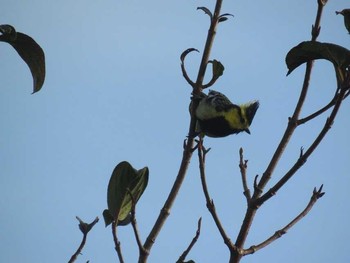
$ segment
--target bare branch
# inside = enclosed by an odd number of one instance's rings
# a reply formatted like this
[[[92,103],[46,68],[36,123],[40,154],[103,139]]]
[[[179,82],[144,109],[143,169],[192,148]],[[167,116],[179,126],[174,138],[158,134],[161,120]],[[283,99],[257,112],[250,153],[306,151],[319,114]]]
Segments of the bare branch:
[[[185,259],[197,241],[200,235],[201,225],[202,218],[200,217],[198,221],[198,224],[196,234],[194,238],[192,240],[188,247],[179,258],[177,261],[177,263],[182,263]]]
[[[310,212],[312,208],[319,198],[320,198],[326,193],[322,192],[323,185],[321,185],[321,186],[317,191],[316,188],[315,188],[309,202],[304,210],[288,224],[283,228],[277,231],[270,237],[261,243],[257,245],[252,246],[248,249],[244,250],[243,254],[246,255],[252,254],[261,249],[267,246],[273,242],[274,241],[286,234],[289,229],[291,228]]]
[[[305,164],[308,158],[314,151],[318,146],[330,129],[334,121],[342,102],[344,97],[347,90],[345,84],[341,84],[346,88],[342,88],[332,111],[330,115],[327,119],[322,130],[321,130],[319,134],[311,145],[304,154],[303,153],[300,157],[292,167],[273,187],[257,200],[258,205],[262,204],[274,195],[300,168],[304,164]]]
[[[230,262],[239,262],[243,255],[240,253],[243,247],[249,232],[249,230],[255,216],[257,210],[259,206],[262,202],[258,203],[256,202],[263,192],[266,185],[270,180],[273,173],[279,161],[297,126],[297,121],[299,118],[300,113],[308,92],[309,84],[310,79],[313,66],[313,61],[307,63],[306,68],[303,84],[299,98],[293,114],[288,123],[287,127],[275,152],[268,166],[260,179],[259,183],[255,183],[254,192],[250,204],[247,209],[245,217],[239,233],[236,240],[235,244],[237,247],[237,249],[233,255],[231,255]],[[321,16],[323,9],[324,5],[319,3],[316,17],[312,32],[312,41],[316,41],[318,35],[320,30],[320,26]],[[277,191],[269,191],[272,196]]]
[[[87,234],[83,234],[83,238],[80,245],[77,250],[72,256],[68,263],[73,263],[81,253],[82,250],[86,243]]]
[[[88,224],[84,222],[77,216],[78,217],[76,217],[79,222],[79,228],[83,234],[83,238],[80,245],[77,250],[72,256],[68,263],[73,263],[81,253],[82,250],[86,243],[87,235],[92,228],[99,220],[99,219],[97,216],[95,219],[92,223]]]
[[[137,244],[139,248],[139,254],[141,255],[145,253],[146,253],[141,241],[138,229],[136,217],[136,201],[133,195],[129,189],[128,190],[128,194],[129,194],[132,201],[131,216],[131,222],[135,237]]]
[[[248,161],[243,159],[243,148],[240,148],[239,153],[240,157],[240,161],[239,165],[242,179],[243,188],[244,192],[243,193],[246,198],[248,206],[251,199],[250,189],[248,188],[246,175],[247,165]]]
[[[208,151],[204,149],[203,145],[203,141],[201,137],[200,140],[198,144],[198,152],[199,162],[200,176],[203,190],[206,200],[206,204],[208,209],[211,214],[218,229],[225,243],[231,252],[235,250],[236,248],[226,233],[216,212],[215,206],[213,201],[210,196],[209,193],[206,181],[205,170],[205,155]]]
[[[124,263],[123,255],[122,254],[121,246],[120,242],[117,237],[117,224],[116,220],[112,222],[112,230],[113,238],[115,245],[115,249],[117,253],[118,257],[120,263]]]

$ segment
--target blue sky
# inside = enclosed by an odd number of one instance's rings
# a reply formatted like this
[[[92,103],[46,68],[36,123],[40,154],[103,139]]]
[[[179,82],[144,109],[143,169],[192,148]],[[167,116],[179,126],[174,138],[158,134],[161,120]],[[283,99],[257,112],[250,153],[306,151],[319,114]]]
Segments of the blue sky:
[[[213,7],[215,1],[81,1],[36,1],[3,0],[0,11],[0,24],[12,24],[17,30],[33,37],[45,50],[47,75],[43,89],[32,96],[32,80],[28,68],[9,44],[0,43],[1,70],[0,107],[0,193],[0,262],[67,262],[82,240],[75,215],[90,223],[98,215],[101,220],[89,234],[87,244],[77,262],[116,262],[110,228],[103,227],[102,212],[106,207],[106,189],[112,171],[119,162],[127,159],[137,170],[147,165],[150,170],[149,184],[137,206],[137,216],[142,241],[148,235],[174,181],[181,158],[183,140],[187,134],[189,121],[188,107],[191,89],[181,76],[179,55],[190,46],[202,51],[209,23],[203,11],[196,11],[197,6]],[[220,217],[231,238],[235,240],[246,209],[238,166],[238,149],[243,146],[248,164],[248,179],[251,187],[255,175],[263,173],[282,135],[301,88],[305,66],[300,67],[287,78],[284,60],[288,50],[300,42],[309,39],[316,12],[316,1],[225,1],[222,12],[235,15],[219,27],[211,58],[222,61],[226,71],[213,88],[224,93],[236,104],[259,98],[261,104],[251,128],[251,135],[241,134],[220,139],[206,139],[205,144],[212,149],[207,158],[207,180]],[[346,201],[350,183],[349,100],[345,102],[329,134],[295,177],[273,198],[258,211],[245,247],[259,243],[288,223],[306,206],[314,188],[324,184],[325,195],[307,216],[284,236],[265,249],[245,258],[241,262],[349,262],[348,244],[350,208]],[[228,262],[228,252],[206,208],[200,185],[197,158],[194,154],[186,179],[169,217],[152,250],[149,262],[175,262],[195,234],[198,217],[203,216],[201,237],[188,258],[200,262]],[[330,62],[316,61],[309,94],[302,116],[307,115],[327,103],[335,88],[335,76]],[[267,189],[283,175],[298,158],[300,146],[307,147],[323,125],[327,114],[298,128]],[[319,42],[330,42],[349,47],[350,41],[341,16],[336,16],[335,11],[347,8],[348,0],[329,1],[324,11]],[[118,230],[126,262],[137,262],[137,250],[131,227],[124,227]],[[200,54],[191,54],[187,61],[188,73],[195,79],[200,58]]]

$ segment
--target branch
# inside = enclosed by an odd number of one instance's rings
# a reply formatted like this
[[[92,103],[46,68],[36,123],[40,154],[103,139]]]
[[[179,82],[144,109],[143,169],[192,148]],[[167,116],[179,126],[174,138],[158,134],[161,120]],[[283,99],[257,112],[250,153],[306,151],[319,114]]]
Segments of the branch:
[[[77,250],[72,256],[68,263],[73,263],[81,253],[82,250],[86,243],[87,235],[88,234],[83,234],[83,238],[80,245]]]
[[[292,116],[289,120],[287,127],[275,152],[267,168],[263,174],[258,184],[255,184],[254,191],[251,201],[247,209],[244,220],[239,233],[236,240],[235,244],[237,248],[236,252],[231,256],[230,262],[239,262],[243,255],[240,253],[243,247],[249,232],[250,227],[254,218],[259,205],[256,201],[261,195],[266,185],[269,181],[285,149],[297,126],[297,121],[299,117],[301,110],[306,98],[309,86],[310,79],[313,65],[313,62],[307,62],[306,69],[303,84],[299,98],[296,107]],[[323,9],[324,5],[322,1],[318,1],[318,8],[314,26],[312,28],[312,41],[316,41],[318,35],[320,31],[320,22]]]
[[[291,228],[310,212],[312,208],[319,198],[320,198],[326,193],[322,192],[323,185],[321,185],[321,186],[317,191],[314,187],[313,193],[311,197],[309,202],[304,210],[288,224],[283,228],[277,231],[270,237],[258,245],[252,246],[248,249],[244,250],[243,254],[246,255],[252,254],[261,249],[267,246],[273,242],[274,241],[286,234],[289,229]]]
[[[78,217],[76,217],[79,222],[79,228],[83,234],[83,238],[80,245],[76,251],[72,256],[68,263],[73,263],[81,253],[82,250],[86,243],[87,237],[87,235],[89,232],[93,227],[99,220],[99,219],[97,216],[95,219],[92,223],[88,224],[84,222],[77,216]]]
[[[166,220],[170,213],[171,208],[181,187],[187,171],[193,151],[194,137],[195,132],[196,120],[194,113],[195,109],[198,107],[198,101],[194,100],[193,103],[193,111],[191,113],[191,118],[189,130],[187,143],[184,150],[182,159],[178,173],[172,188],[156,221],[143,246],[145,251],[140,255],[139,259],[139,263],[146,262],[151,249]],[[213,44],[216,32],[216,27],[218,23],[220,11],[221,10],[222,0],[217,0],[214,13],[213,20],[209,29],[205,46],[196,82],[193,90],[194,94],[198,95],[201,93],[201,89],[205,73],[207,63],[208,63],[210,53],[212,45]]]
[[[232,243],[230,239],[226,233],[216,212],[215,206],[213,201],[210,196],[209,193],[206,181],[205,170],[205,156],[208,151],[209,150],[204,149],[203,144],[202,138],[201,137],[198,143],[198,151],[199,163],[200,175],[203,191],[205,196],[206,202],[207,207],[212,216],[217,227],[225,243],[229,249],[231,253],[236,249],[235,245]]]
[[[197,241],[200,235],[201,225],[202,218],[200,217],[198,221],[198,224],[196,234],[194,238],[192,240],[189,246],[188,247],[179,258],[176,263],[183,263],[186,257]]]
[[[117,220],[114,220],[112,223],[112,230],[113,238],[115,245],[115,249],[117,253],[119,260],[120,263],[124,263],[121,247],[120,241],[118,240],[117,235]]]
[[[339,97],[339,95],[340,89],[338,89],[337,88],[336,93],[330,102],[325,106],[319,110],[312,114],[304,118],[300,119],[297,121],[297,125],[299,125],[303,124],[320,115],[329,109],[333,106]],[[349,94],[349,89],[343,97],[343,100],[345,100],[350,93]]]
[[[139,233],[136,218],[136,202],[134,197],[130,190],[128,188],[128,194],[129,194],[132,201],[131,216],[131,222],[135,237],[137,244],[139,248],[139,253],[140,255],[146,252],[142,244]]]
[[[262,204],[274,195],[275,195],[278,190],[295,174],[298,169],[305,164],[308,158],[314,151],[318,146],[330,129],[335,119],[342,102],[344,98],[345,94],[349,88],[349,79],[340,86],[343,86],[340,91],[339,96],[330,115],[327,119],[323,128],[310,146],[305,153],[301,154],[299,158],[289,171],[276,183],[273,187],[257,200],[257,205],[259,206]]]
[[[247,163],[248,161],[243,159],[243,148],[240,148],[239,152],[240,156],[240,161],[239,165],[242,179],[243,188],[244,192],[243,193],[246,198],[248,206],[251,199],[250,189],[248,188],[246,176]]]
[[[313,66],[313,62],[308,62],[306,68],[302,89],[296,107],[292,116],[289,120],[288,125],[284,134],[270,162],[259,183],[259,188],[263,190],[266,185],[270,179],[273,172],[276,167],[278,162],[297,126],[297,121],[299,117],[301,110],[306,98],[309,86],[309,83]],[[315,25],[312,26],[312,41],[316,41],[318,35],[320,31],[320,21],[324,5],[322,2],[318,2],[318,8],[316,17],[315,21]],[[257,198],[259,196],[254,192],[254,198]]]

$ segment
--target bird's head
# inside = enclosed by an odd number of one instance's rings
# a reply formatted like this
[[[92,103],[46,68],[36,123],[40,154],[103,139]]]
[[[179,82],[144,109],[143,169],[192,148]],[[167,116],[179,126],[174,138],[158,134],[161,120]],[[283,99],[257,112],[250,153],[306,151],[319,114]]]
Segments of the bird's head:
[[[243,119],[245,119],[246,125],[247,127],[243,130],[249,134],[250,134],[249,127],[251,124],[258,108],[259,108],[259,101],[253,101],[240,106],[242,111],[242,115]]]

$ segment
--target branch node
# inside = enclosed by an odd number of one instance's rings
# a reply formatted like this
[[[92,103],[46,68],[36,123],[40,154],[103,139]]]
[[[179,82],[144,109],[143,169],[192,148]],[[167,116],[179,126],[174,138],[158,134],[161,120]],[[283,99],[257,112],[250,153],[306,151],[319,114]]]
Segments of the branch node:
[[[258,185],[258,179],[259,175],[256,175],[254,179],[254,191],[259,195],[263,192],[262,187],[261,189]]]
[[[170,214],[170,210],[163,207],[161,210],[161,213],[167,216],[171,215]]]

